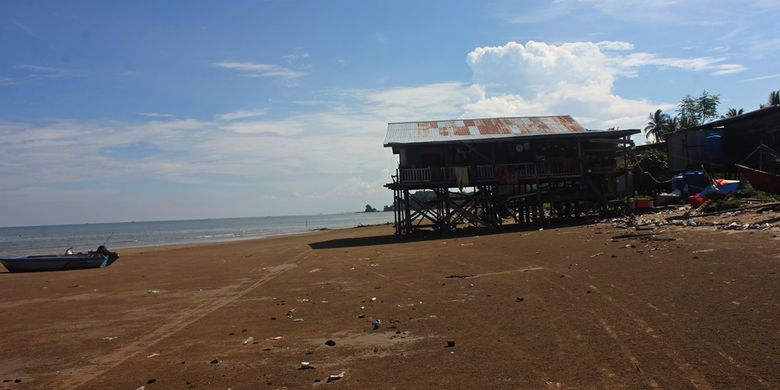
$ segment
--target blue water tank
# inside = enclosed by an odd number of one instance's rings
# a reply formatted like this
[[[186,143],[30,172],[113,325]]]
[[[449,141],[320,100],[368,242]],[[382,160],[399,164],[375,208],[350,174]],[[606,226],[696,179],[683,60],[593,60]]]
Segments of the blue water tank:
[[[687,188],[684,192],[685,195],[698,193],[704,189],[708,185],[706,177],[702,171],[687,171],[682,173],[683,179]]]
[[[716,131],[712,131],[705,136],[704,149],[705,159],[710,162],[714,162],[721,161],[725,158],[725,147],[722,135]]]
[[[682,175],[678,174],[671,179],[672,191],[674,194],[675,192],[681,196],[686,195],[687,189],[686,183]]]

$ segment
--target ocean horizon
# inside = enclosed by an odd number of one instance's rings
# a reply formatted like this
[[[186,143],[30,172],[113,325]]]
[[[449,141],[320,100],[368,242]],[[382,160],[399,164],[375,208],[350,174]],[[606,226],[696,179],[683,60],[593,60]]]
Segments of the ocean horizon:
[[[252,239],[324,229],[331,229],[390,223],[393,222],[393,212],[346,212],[332,214],[252,217],[157,221],[150,221],[31,226],[13,227],[0,227],[0,257],[22,256],[34,254],[59,254],[70,248],[77,252],[92,250],[103,244],[112,249],[180,244],[203,243]]]

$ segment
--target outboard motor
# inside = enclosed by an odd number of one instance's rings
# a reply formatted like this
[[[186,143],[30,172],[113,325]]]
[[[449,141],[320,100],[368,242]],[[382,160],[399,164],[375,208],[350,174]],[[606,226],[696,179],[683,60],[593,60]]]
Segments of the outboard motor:
[[[107,256],[109,258],[110,262],[112,262],[117,259],[118,259],[119,255],[115,252],[112,252],[107,249],[104,245],[100,245],[95,252],[103,256]]]

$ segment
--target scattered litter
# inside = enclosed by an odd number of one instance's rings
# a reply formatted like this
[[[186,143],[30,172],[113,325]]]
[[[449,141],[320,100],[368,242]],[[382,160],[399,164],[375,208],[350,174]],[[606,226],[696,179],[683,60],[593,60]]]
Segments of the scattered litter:
[[[336,342],[332,340],[328,339],[330,340],[327,340],[324,344],[328,346],[332,346],[331,347],[336,345]]]
[[[713,252],[716,250],[714,249],[701,249],[699,250],[695,250],[691,253],[706,253]]]
[[[298,300],[297,298],[297,302],[302,303],[308,302],[311,300],[307,298],[299,298]]]
[[[318,268],[315,268],[310,270],[309,269],[309,273],[313,273],[318,272],[322,269]]]
[[[283,336],[276,336],[272,337],[269,337],[268,340],[282,340],[283,338]]]
[[[315,367],[311,365],[311,363],[307,361],[302,361],[300,364],[299,370],[304,370],[315,369]]]
[[[524,298],[522,297],[517,297],[516,300],[516,302],[523,302],[524,300]]]
[[[305,320],[302,318],[295,318],[291,320],[294,322],[302,322]]]
[[[605,253],[603,252],[599,252],[595,254],[590,256],[590,257],[594,258],[592,257],[597,257],[602,255]]]
[[[381,327],[381,320],[379,319],[375,319],[377,320],[373,320],[372,323],[373,329],[375,330]]]
[[[377,298],[375,297],[373,297],[369,300],[373,302],[377,300]]]
[[[107,336],[100,339],[103,339],[101,340],[107,341],[111,341],[118,338],[118,336]]]
[[[137,390],[145,390],[145,386],[141,386],[137,388],[135,389]]]
[[[464,243],[460,244],[460,246],[471,246],[474,244],[472,243]]]
[[[161,354],[156,352],[146,356],[146,358],[152,358],[160,355]]]
[[[147,383],[148,384],[153,384],[157,382],[158,381],[154,378],[152,378],[148,380]]]
[[[217,359],[213,359],[210,363],[212,365],[217,365],[221,363],[221,360]]]
[[[464,279],[469,278],[475,276],[473,275],[464,274],[462,275],[450,275],[445,278],[453,278]]]
[[[344,378],[345,374],[345,371],[340,372],[342,373],[336,374],[332,374],[328,376],[327,381],[328,383],[336,381],[341,379]]]
[[[446,348],[450,348],[455,347],[455,341],[449,340],[448,342],[447,340]]]
[[[250,336],[244,340],[242,344],[245,345],[252,343],[254,341],[254,337]]]
[[[156,295],[160,293],[160,290],[153,289],[149,289],[145,292],[149,295]]]
[[[377,263],[371,263],[367,266],[372,267],[376,267],[380,265]]]

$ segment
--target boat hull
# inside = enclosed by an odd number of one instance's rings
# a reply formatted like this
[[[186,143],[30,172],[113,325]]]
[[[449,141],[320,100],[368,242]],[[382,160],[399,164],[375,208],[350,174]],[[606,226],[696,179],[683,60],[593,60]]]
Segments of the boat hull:
[[[735,164],[740,171],[748,180],[753,187],[764,192],[775,194],[780,194],[780,176],[751,168],[739,164]]]
[[[0,259],[0,263],[2,263],[9,272],[31,272],[54,271],[96,268],[108,267],[114,260],[107,256],[92,256],[64,255],[62,256],[33,256],[18,258],[4,259]]]

